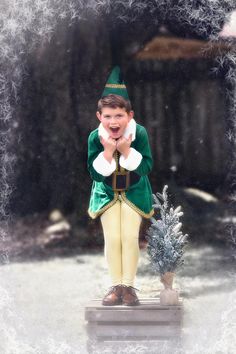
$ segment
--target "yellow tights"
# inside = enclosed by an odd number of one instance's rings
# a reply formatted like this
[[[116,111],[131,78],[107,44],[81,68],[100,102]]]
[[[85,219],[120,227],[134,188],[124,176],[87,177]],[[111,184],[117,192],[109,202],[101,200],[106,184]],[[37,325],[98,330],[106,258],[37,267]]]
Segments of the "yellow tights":
[[[128,286],[134,286],[134,279],[136,274],[139,256],[139,231],[142,219],[141,216],[122,200],[118,199],[116,203],[101,215],[101,220],[104,236],[104,252],[112,282],[112,285],[124,284]]]

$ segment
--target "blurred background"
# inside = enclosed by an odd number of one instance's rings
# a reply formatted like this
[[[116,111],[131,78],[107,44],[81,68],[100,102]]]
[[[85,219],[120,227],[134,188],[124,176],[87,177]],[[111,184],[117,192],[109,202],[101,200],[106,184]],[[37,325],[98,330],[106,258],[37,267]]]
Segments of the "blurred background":
[[[50,39],[42,37],[24,57],[25,65],[15,107],[10,150],[15,157],[14,174],[11,178],[13,189],[9,199],[10,229],[11,239],[6,246],[12,259],[35,256],[46,257],[52,254],[69,254],[86,249],[103,249],[103,239],[99,220],[90,220],[87,211],[92,181],[87,170],[87,141],[89,133],[99,125],[95,115],[97,103],[113,65],[121,65],[137,122],[144,125],[148,132],[154,160],[154,167],[149,177],[154,193],[161,192],[166,183],[169,187],[170,202],[175,206],[182,205],[184,213],[183,221],[183,231],[189,234],[190,241],[198,243],[227,244],[226,230],[234,221],[230,200],[233,178],[232,167],[233,149],[229,136],[233,128],[232,115],[232,97],[236,88],[228,79],[232,64],[229,59],[236,50],[234,21],[229,22],[228,11],[216,13],[214,22],[210,16],[206,24],[199,18],[195,25],[182,21],[183,16],[166,15],[160,5],[159,11],[150,13],[148,7],[132,18],[132,11],[128,12],[125,20],[117,15],[118,8],[98,14],[91,12],[73,20],[67,17],[60,19],[52,32]],[[144,221],[140,236],[140,247],[145,246],[145,231],[150,222]]]

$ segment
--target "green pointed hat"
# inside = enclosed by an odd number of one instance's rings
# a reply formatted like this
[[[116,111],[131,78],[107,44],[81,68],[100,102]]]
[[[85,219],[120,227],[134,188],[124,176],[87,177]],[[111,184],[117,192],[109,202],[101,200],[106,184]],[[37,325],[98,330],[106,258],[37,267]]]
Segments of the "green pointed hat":
[[[129,100],[129,98],[125,83],[124,84],[123,78],[120,67],[119,66],[115,66],[112,71],[106,83],[104,90],[102,94],[102,97],[107,95],[110,94],[114,94],[119,95],[123,97],[128,100]]]

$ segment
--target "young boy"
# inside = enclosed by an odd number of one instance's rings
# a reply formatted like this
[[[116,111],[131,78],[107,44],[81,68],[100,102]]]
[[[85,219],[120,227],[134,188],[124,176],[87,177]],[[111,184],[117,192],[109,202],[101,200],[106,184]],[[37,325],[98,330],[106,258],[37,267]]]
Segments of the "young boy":
[[[153,215],[154,211],[152,207],[152,190],[147,175],[151,171],[153,163],[146,129],[134,120],[134,112],[132,111],[125,84],[124,84],[119,67],[115,67],[110,75],[101,99],[99,100],[96,115],[100,122],[99,127],[90,133],[88,141],[88,169],[93,181],[88,212],[91,218],[100,217],[104,235],[104,251],[112,281],[112,285],[102,301],[102,305],[136,305],[140,304],[134,288],[134,279],[136,274],[139,255],[139,233],[142,217],[149,218]]]

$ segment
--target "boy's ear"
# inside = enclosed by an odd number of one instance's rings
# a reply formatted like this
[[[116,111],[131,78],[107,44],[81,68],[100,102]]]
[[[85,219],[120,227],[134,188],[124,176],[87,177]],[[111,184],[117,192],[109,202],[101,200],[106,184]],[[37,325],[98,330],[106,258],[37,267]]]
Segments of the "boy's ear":
[[[129,122],[134,116],[134,112],[132,109],[129,113]]]
[[[98,110],[96,113],[96,115],[99,120],[100,122],[101,120],[101,115]]]

